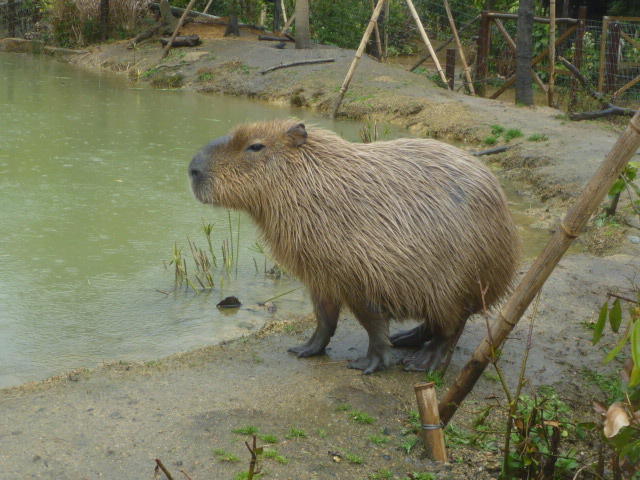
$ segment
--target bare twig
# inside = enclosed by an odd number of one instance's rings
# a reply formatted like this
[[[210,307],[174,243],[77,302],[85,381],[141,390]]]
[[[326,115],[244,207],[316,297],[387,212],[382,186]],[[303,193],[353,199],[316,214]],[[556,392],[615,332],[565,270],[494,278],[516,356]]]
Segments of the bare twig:
[[[616,298],[632,303],[636,304],[640,304],[640,302],[637,301],[624,296],[619,295],[612,292],[608,292],[607,295],[607,297],[612,297]]]
[[[252,480],[256,474],[260,474],[260,470],[257,466],[257,455],[262,452],[262,447],[258,448],[256,445],[256,436],[254,433],[252,440],[252,445],[250,446],[248,442],[245,441],[245,444],[251,455],[248,473],[247,480]]]
[[[192,480],[192,479],[184,470],[180,470],[180,474],[181,473],[185,476],[187,480]]]
[[[156,464],[155,470],[156,474],[160,469],[162,471],[168,480],[174,480],[173,476],[172,475],[164,465],[160,459],[156,458],[155,460]]]

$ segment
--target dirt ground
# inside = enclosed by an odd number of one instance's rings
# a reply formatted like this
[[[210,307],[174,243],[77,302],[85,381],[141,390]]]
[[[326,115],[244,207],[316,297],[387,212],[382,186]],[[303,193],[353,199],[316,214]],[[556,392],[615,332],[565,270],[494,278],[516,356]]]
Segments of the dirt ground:
[[[154,458],[160,458],[177,477],[181,468],[194,480],[232,478],[247,467],[246,436],[231,431],[251,425],[280,439],[274,447],[289,463],[264,459],[265,478],[298,479],[364,479],[387,470],[397,479],[418,471],[436,472],[439,478],[496,478],[500,470],[497,450],[451,444],[451,463],[441,466],[424,459],[418,447],[407,453],[402,446],[413,434],[406,434],[408,412],[416,408],[411,385],[424,380],[424,374],[406,373],[396,367],[367,377],[345,367],[346,361],[366,351],[366,334],[347,313],[325,357],[300,360],[285,352],[287,347],[300,342],[310,333],[311,317],[285,318],[267,326],[257,335],[144,364],[116,364],[0,391],[0,478],[92,479],[96,478],[153,479]],[[590,177],[617,137],[616,129],[597,122],[570,123],[560,111],[542,107],[526,108],[464,95],[436,87],[424,76],[410,73],[395,65],[381,64],[364,57],[340,112],[351,118],[379,118],[408,128],[415,134],[444,138],[477,150],[494,125],[520,129],[525,136],[511,142],[516,147],[490,159],[503,179],[510,179],[523,193],[535,196],[538,207],[533,210],[540,230],[551,230],[576,190]],[[225,93],[330,112],[353,51],[321,46],[312,50],[277,49],[247,32],[242,40],[217,38],[213,32],[197,49],[177,49],[162,63],[158,44],[148,43],[129,51],[124,41],[103,45],[66,59],[80,66],[123,72],[139,82],[180,75],[183,86],[206,93]],[[534,325],[533,346],[529,357],[528,388],[551,384],[575,409],[576,418],[594,419],[589,402],[603,395],[588,379],[588,371],[601,370],[602,349],[592,347],[589,325],[609,291],[629,292],[640,270],[639,247],[628,239],[639,232],[634,227],[616,224],[613,230],[592,227],[579,249],[564,258],[544,287]],[[468,427],[483,406],[504,398],[493,374],[485,375],[453,421],[456,426]],[[487,332],[483,318],[472,319],[462,337],[444,382],[446,387]],[[515,382],[530,323],[523,320],[504,347],[502,364],[511,386]],[[263,75],[260,71],[274,65],[313,58],[333,58],[336,62],[283,69]],[[349,413],[358,410],[374,417],[372,424],[354,423]],[[219,448],[240,458],[240,462],[223,461]],[[590,445],[579,445],[579,459],[590,455]],[[526,141],[533,133],[547,136],[543,142]],[[288,435],[293,428],[304,431],[306,437]],[[384,438],[378,446],[370,440],[371,435]]]

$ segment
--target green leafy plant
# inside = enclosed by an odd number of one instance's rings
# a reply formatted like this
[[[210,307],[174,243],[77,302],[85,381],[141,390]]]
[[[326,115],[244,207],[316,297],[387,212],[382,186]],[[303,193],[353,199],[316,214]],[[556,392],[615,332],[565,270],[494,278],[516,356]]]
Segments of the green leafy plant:
[[[523,136],[523,134],[521,130],[517,129],[508,129],[504,134],[504,138],[506,142],[508,142],[513,139],[518,138]]]
[[[611,216],[615,215],[620,197],[624,190],[628,192],[631,205],[636,214],[640,214],[640,187],[635,182],[640,166],[640,162],[636,161],[630,161],[622,172],[619,177],[608,192],[610,203],[605,209],[606,215]]]
[[[527,138],[528,141],[537,142],[546,141],[548,140],[548,136],[543,134],[536,133],[531,135]]]
[[[306,438],[307,436],[306,432],[304,430],[293,427],[289,430],[289,432],[286,436],[287,439],[302,438]]]
[[[491,135],[492,136],[487,136],[483,141],[484,144],[487,145],[491,146],[496,144],[498,139],[495,136]]]
[[[255,426],[249,425],[250,426],[245,426],[237,428],[232,430],[233,433],[244,435],[254,435],[258,433],[259,429]]]
[[[235,455],[226,451],[223,449],[214,449],[213,452],[216,457],[219,461],[224,462],[234,463],[239,461],[240,459]]]
[[[640,292],[636,290],[634,299],[611,293],[600,310],[593,334],[593,345],[597,344],[602,340],[607,324],[613,334],[618,335],[618,343],[605,355],[604,362],[608,363],[630,352],[620,371],[623,381],[620,385],[620,391],[614,396],[608,394],[607,404],[596,402],[594,407],[597,413],[604,417],[603,434],[604,441],[611,447],[613,459],[612,464],[614,478],[635,478],[640,468]],[[623,303],[628,306],[626,316],[623,311]]]
[[[363,458],[360,456],[352,453],[346,452],[344,455],[345,459],[350,463],[354,464],[358,464],[358,465],[363,463]]]

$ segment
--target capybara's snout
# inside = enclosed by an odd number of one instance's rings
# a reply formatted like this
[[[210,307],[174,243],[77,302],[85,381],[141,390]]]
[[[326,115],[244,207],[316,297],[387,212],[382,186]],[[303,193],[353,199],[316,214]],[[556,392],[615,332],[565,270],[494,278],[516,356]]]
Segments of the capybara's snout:
[[[217,151],[228,143],[230,136],[223,136],[214,140],[201,149],[193,158],[190,163],[188,169],[188,173],[191,183],[192,189],[197,199],[205,203],[210,202],[211,186],[211,166]]]
[[[189,165],[188,170],[191,181],[194,186],[199,183],[203,179],[207,158],[201,150],[199,153],[194,156]]]

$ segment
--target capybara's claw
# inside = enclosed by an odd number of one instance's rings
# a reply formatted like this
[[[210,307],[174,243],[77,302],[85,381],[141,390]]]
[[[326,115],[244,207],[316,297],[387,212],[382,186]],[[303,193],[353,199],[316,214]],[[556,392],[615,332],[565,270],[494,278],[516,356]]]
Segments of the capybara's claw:
[[[288,352],[296,354],[300,358],[309,357],[317,355],[325,354],[325,348],[315,345],[306,343],[295,347],[288,348]]]

